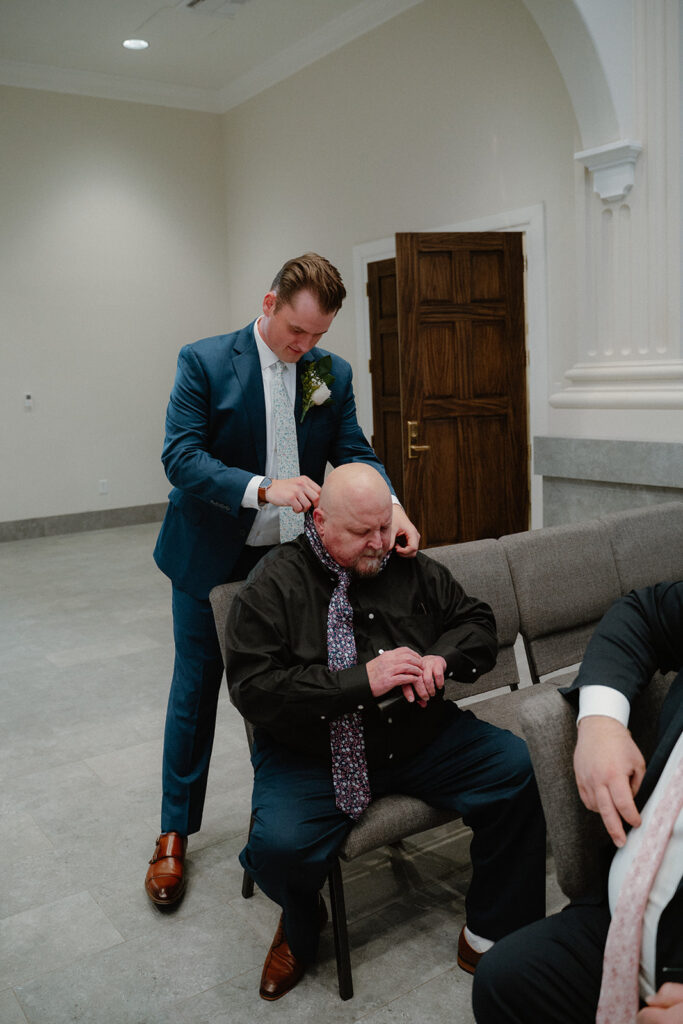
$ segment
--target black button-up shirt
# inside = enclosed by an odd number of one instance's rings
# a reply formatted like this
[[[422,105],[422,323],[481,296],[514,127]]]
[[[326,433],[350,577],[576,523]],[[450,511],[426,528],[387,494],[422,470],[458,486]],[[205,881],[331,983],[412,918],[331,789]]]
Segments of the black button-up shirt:
[[[406,645],[420,654],[441,655],[447,663],[446,676],[467,683],[494,665],[497,649],[494,615],[488,605],[468,596],[446,568],[420,552],[414,560],[393,555],[382,572],[374,577],[354,579],[349,588],[358,665],[333,672],[327,666],[327,618],[330,599],[338,578],[321,564],[303,535],[293,542],[275,549],[259,563],[233,601],[226,632],[227,663],[226,670],[231,700],[249,722],[293,749],[329,760],[329,721],[353,710],[362,714],[367,759],[370,767],[411,755],[426,746],[459,711],[439,690],[425,708],[405,700],[400,687],[378,699],[372,695],[365,664],[383,652]]]

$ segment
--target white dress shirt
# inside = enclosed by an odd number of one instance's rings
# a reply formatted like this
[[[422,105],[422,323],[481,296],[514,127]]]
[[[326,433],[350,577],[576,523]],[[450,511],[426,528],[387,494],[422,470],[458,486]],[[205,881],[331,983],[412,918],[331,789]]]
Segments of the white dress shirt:
[[[278,357],[266,344],[261,337],[258,328],[259,319],[254,324],[253,329],[261,366],[265,404],[266,434],[266,453],[265,476],[278,480],[278,469],[274,418],[271,397],[271,388],[278,361]],[[243,507],[257,509],[258,513],[246,540],[246,544],[252,546],[273,545],[279,543],[279,510],[277,506],[268,503],[261,509],[258,503],[258,490],[264,475],[254,475],[245,490],[241,503]],[[285,387],[294,407],[296,391],[296,363],[286,363],[283,378]]]

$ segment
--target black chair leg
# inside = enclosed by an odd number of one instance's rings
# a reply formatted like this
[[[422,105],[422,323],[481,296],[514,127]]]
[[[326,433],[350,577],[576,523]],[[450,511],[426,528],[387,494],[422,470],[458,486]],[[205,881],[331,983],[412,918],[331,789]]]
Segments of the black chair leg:
[[[347,1000],[353,997],[353,986],[343,885],[340,861],[336,858],[328,876],[328,880],[337,967],[339,992],[341,1000]]]
[[[254,892],[254,882],[253,880],[246,870],[243,872],[242,889],[242,894],[243,898],[247,899],[252,897]],[[254,819],[252,814],[250,818],[250,822],[248,836],[249,836],[252,828]]]

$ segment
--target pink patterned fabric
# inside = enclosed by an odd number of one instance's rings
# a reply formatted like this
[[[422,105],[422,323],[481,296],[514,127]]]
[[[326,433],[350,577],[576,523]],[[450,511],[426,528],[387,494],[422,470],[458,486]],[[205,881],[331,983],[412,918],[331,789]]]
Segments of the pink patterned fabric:
[[[595,1024],[634,1024],[639,1004],[639,973],[643,917],[652,885],[663,857],[675,822],[683,806],[683,761],[681,759],[659,800],[653,815],[643,834],[640,848],[627,873],[621,888],[608,933],[604,956],[602,981]]]
[[[361,715],[357,711],[347,713],[330,722],[330,735],[333,781],[335,790],[336,806],[354,820],[359,818],[371,800],[371,796]],[[338,576],[338,582],[330,600],[327,627],[328,667],[334,671],[357,665],[357,654],[353,629],[353,611],[349,601],[347,591],[352,579],[351,571],[340,566],[328,553],[321,542],[310,513],[305,516],[305,534],[314,552],[324,565]],[[388,559],[388,554],[381,567],[383,568]]]

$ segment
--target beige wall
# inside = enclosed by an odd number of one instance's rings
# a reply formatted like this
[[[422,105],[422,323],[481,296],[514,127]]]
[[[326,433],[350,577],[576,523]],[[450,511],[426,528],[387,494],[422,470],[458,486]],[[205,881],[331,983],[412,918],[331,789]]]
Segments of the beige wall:
[[[120,507],[164,501],[168,489],[159,459],[163,434],[163,417],[181,343],[220,330],[225,321],[225,197],[218,116],[22,89],[0,89],[0,222],[3,226],[0,253],[0,521]],[[109,480],[109,496],[98,495],[99,479]],[[34,410],[24,410],[23,394],[32,392]]]
[[[306,248],[318,249],[337,263],[351,286],[353,246],[407,230],[425,230],[543,203],[546,211],[550,332],[554,353],[548,369],[552,379],[574,362],[575,294],[574,150],[577,141],[574,114],[558,68],[525,6],[516,0],[429,0],[414,8],[225,115],[226,184],[229,196],[228,272],[231,306],[243,321],[250,315],[249,285],[289,255]],[[330,347],[356,362],[352,293],[329,335]]]

